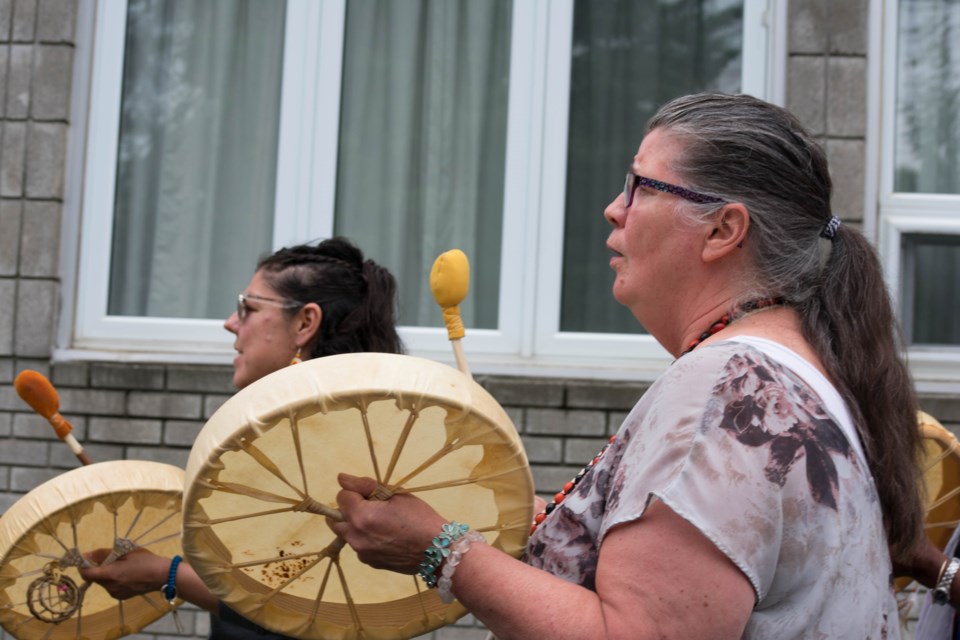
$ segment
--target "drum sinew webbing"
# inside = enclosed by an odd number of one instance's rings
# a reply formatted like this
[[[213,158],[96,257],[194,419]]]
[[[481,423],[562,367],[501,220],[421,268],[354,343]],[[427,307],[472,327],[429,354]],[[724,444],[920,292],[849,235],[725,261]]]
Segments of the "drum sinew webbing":
[[[414,577],[375,570],[359,562],[349,547],[341,549],[333,533],[313,508],[315,502],[334,510],[338,472],[371,476],[392,492],[414,492],[447,518],[469,523],[493,544],[516,556],[523,551],[532,517],[533,486],[527,461],[515,429],[500,405],[472,379],[446,365],[408,356],[380,354],[348,354],[309,361],[277,372],[247,387],[222,406],[200,432],[188,463],[184,515],[184,548],[188,559],[214,593],[241,614],[274,631],[305,638],[355,637],[386,638],[413,636],[454,621],[465,612],[459,604],[443,605],[433,590],[426,590]]]

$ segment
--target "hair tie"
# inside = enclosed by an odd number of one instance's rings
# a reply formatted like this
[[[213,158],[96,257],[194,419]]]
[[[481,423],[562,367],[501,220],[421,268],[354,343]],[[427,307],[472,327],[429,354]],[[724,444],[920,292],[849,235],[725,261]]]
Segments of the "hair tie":
[[[838,229],[841,225],[841,220],[836,216],[831,216],[830,220],[826,223],[819,236],[827,239],[833,240],[836,235]]]

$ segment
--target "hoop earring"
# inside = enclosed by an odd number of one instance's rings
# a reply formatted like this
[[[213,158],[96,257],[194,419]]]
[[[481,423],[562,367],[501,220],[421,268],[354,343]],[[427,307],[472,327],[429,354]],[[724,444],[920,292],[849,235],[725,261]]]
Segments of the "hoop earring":
[[[298,347],[297,351],[290,363],[290,365],[294,365],[302,362],[301,355],[301,349]]]

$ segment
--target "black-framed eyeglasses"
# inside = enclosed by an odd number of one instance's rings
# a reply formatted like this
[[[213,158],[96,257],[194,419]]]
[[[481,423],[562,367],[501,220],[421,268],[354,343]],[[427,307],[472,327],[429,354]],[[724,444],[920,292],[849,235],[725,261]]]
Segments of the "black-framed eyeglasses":
[[[692,202],[704,204],[711,203],[724,203],[724,199],[700,193],[675,185],[638,175],[628,170],[625,180],[623,194],[625,207],[630,208],[635,190],[639,187],[646,187],[674,195]]]
[[[289,299],[281,299],[242,293],[238,293],[237,314],[239,321],[244,321],[250,309],[247,304],[247,300],[254,300],[258,302],[275,305],[287,309],[293,309],[302,307],[305,303]]]

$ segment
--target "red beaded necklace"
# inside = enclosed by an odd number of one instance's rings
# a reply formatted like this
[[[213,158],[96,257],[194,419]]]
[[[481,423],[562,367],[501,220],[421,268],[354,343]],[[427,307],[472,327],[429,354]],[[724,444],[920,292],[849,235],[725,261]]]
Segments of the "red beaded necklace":
[[[554,495],[553,502],[546,505],[545,510],[535,516],[531,529],[531,536],[539,524],[558,506],[580,481],[591,468],[600,461],[609,447],[615,441],[615,435],[609,438],[608,442],[603,448],[586,466],[582,468],[572,480],[567,482],[559,492]]]
[[[725,313],[721,318],[714,322],[696,339],[691,342],[688,347],[681,355],[682,356],[692,351],[709,337],[724,329],[734,321],[751,312],[770,307],[785,304],[781,297],[772,297],[763,299],[749,301],[737,307],[731,312]],[[571,492],[591,468],[599,462],[615,439],[615,435],[610,437],[608,442],[598,454],[584,467],[577,474],[572,480],[567,482],[559,492],[554,495],[553,502],[546,505],[545,510],[535,516],[531,529],[531,536],[540,523],[562,503],[567,495]]]
[[[710,325],[708,329],[697,338],[691,342],[681,356],[692,351],[704,341],[711,336],[726,328],[729,324],[750,312],[756,311],[774,306],[782,305],[784,302],[783,298],[776,297],[761,299],[749,301],[735,308],[733,312],[726,313],[719,319]]]

